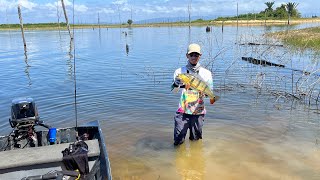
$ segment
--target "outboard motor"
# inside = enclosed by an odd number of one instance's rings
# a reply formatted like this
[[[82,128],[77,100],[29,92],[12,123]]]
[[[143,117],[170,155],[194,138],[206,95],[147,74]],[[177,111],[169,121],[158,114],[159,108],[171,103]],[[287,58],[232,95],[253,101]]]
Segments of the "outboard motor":
[[[39,117],[36,105],[32,98],[17,98],[19,99],[15,99],[12,101],[11,110],[11,117],[9,120],[9,122],[12,128],[14,128],[13,133],[11,136],[11,140],[12,144],[11,149],[29,147],[34,147],[38,146],[37,134],[36,134],[34,126],[41,124],[39,121]]]
[[[12,101],[11,112],[11,117],[9,120],[9,122],[12,128],[18,127],[21,126],[28,126],[37,124],[39,120],[39,117],[36,105],[32,98],[17,98],[19,99],[15,99]]]

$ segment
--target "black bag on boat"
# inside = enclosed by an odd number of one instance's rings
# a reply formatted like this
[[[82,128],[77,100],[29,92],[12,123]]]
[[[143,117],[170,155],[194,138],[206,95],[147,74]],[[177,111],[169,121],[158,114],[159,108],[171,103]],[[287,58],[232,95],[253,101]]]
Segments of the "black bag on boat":
[[[62,151],[63,157],[63,162],[67,170],[77,170],[77,168],[80,172],[80,174],[84,175],[89,173],[88,156],[88,145],[83,141],[78,141],[74,143],[72,143],[68,146],[70,147]]]

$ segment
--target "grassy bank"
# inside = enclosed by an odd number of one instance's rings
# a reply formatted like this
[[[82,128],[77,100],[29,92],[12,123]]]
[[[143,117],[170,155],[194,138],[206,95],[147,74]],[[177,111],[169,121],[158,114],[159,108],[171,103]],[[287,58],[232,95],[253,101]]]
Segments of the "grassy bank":
[[[275,38],[280,39],[286,44],[299,48],[304,49],[308,48],[319,51],[320,49],[320,27],[314,27],[312,28],[307,28],[303,29],[295,30],[288,31],[278,32],[267,34],[267,36]]]

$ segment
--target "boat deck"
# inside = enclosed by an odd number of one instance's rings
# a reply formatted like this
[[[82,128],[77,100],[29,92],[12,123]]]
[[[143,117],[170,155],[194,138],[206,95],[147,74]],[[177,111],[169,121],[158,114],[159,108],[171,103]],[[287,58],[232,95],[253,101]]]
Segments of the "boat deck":
[[[51,171],[58,171],[65,170],[63,163],[63,156],[62,151],[69,147],[69,143],[65,143],[61,144],[57,144],[23,149],[18,149],[0,152],[1,161],[0,166],[0,179],[6,179],[11,178],[20,179],[27,176],[43,174],[47,173]],[[95,161],[90,161],[90,159],[97,159],[100,155],[99,143],[97,139],[84,141],[88,144],[89,169],[91,169]]]
[[[61,152],[67,148],[68,148],[70,143],[66,143],[62,144],[57,144],[46,146],[22,149],[17,149],[8,151],[4,151],[0,152],[1,161],[0,166],[0,170],[5,169],[18,167],[34,165],[48,163],[58,162],[62,162],[63,155]],[[85,141],[89,147],[88,156],[89,157],[99,156],[100,152],[99,147],[99,143],[97,139],[93,140],[91,140]]]

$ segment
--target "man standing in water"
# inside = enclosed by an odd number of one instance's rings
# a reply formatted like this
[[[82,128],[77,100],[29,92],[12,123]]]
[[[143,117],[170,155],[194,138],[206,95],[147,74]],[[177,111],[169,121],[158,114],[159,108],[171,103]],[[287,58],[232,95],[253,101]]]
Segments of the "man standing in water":
[[[177,74],[186,73],[194,74],[201,77],[208,84],[211,89],[213,89],[212,73],[208,70],[202,67],[199,62],[201,55],[201,47],[197,44],[190,44],[187,50],[186,56],[188,60],[187,65],[183,67],[177,69],[174,73],[174,77],[172,87],[175,88],[183,88],[181,96],[178,110],[177,110],[174,118],[175,122],[174,129],[174,145],[179,145],[183,143],[188,129],[190,129],[190,133],[189,140],[197,140],[202,139],[202,129],[204,118],[206,111],[204,104],[204,94],[196,90],[190,89],[185,89],[181,81],[177,78]],[[210,100],[210,103],[213,104],[215,100]]]

